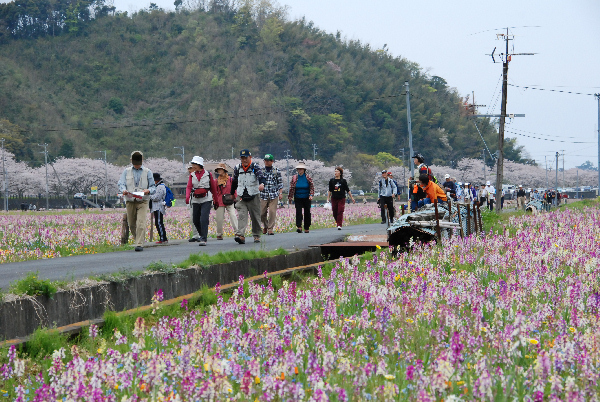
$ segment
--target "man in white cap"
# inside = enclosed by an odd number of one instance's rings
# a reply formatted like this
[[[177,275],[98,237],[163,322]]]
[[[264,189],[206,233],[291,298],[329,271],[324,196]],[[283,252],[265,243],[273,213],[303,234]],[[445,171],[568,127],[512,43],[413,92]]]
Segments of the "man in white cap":
[[[522,209],[524,210],[525,209],[525,205],[526,193],[522,185],[519,185],[519,187],[517,193],[517,209],[521,208]]]
[[[143,155],[141,151],[135,151],[131,153],[131,160],[132,166],[125,168],[118,182],[119,191],[121,191],[126,201],[127,219],[128,225],[134,241],[135,251],[143,251],[147,224],[147,219],[149,208],[149,198],[156,190],[153,174],[150,169],[143,166]]]
[[[452,179],[451,179],[449,174],[445,174],[445,181],[443,184],[444,190],[445,192],[450,194],[450,197],[454,200],[458,199],[457,198],[456,192],[457,193],[456,185]]]

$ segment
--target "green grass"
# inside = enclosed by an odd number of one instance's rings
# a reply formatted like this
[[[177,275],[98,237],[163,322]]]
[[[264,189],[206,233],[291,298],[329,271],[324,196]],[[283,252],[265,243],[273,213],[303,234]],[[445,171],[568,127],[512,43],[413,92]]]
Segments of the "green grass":
[[[590,207],[599,207],[600,205],[600,197],[596,197],[598,198],[590,199],[584,199],[579,201],[571,202],[567,204],[562,204],[559,208],[559,210],[563,211],[569,209],[573,209],[582,210],[583,208]]]
[[[26,275],[26,277],[10,284],[10,292],[17,295],[41,296],[41,295],[52,298],[58,289],[55,283],[45,279],[39,279],[39,272],[31,272]]]
[[[227,263],[236,261],[256,259],[288,254],[288,252],[282,248],[269,251],[261,250],[254,250],[246,251],[234,250],[226,252],[220,252],[213,255],[209,255],[205,253],[193,254],[187,259],[176,266],[180,268],[188,268],[192,266],[208,267],[208,266]]]

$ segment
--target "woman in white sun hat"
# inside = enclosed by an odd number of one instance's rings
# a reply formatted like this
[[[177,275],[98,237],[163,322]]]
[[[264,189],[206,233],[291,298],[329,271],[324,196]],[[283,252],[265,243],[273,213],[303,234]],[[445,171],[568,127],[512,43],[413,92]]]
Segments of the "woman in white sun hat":
[[[209,217],[213,199],[210,189],[213,179],[212,174],[204,169],[204,159],[199,156],[194,156],[190,162],[193,167],[193,171],[190,175],[186,190],[186,204],[192,204],[193,212],[193,222],[200,236],[199,245],[206,246],[208,233]]]
[[[311,223],[311,210],[310,212],[312,198],[314,195],[314,186],[312,178],[306,174],[307,166],[301,162],[296,168],[298,173],[294,175],[290,183],[288,199],[291,202],[293,198],[296,209],[296,224],[298,233],[302,233],[302,224],[304,220],[304,232],[308,234]]]

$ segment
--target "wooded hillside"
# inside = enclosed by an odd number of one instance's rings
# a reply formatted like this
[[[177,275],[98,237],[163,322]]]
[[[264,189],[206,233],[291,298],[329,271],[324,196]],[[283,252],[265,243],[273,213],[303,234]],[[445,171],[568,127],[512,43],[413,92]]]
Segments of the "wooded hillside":
[[[479,157],[484,146],[473,122],[465,117],[464,99],[440,77],[427,75],[418,64],[357,41],[344,40],[339,33],[329,35],[305,20],[288,21],[284,9],[265,1],[238,5],[222,0],[195,3],[195,9],[184,8],[179,0],[178,12],[166,12],[159,9],[143,10],[132,15],[116,12],[102,2],[21,0],[0,5],[2,33],[0,48],[0,120],[9,150],[23,161],[42,161],[37,144],[47,142],[52,157],[94,156],[93,151],[108,149],[111,162],[125,164],[132,149],[142,149],[149,156],[174,158],[174,146],[186,146],[186,155],[199,154],[209,159],[231,158],[232,149],[248,148],[282,158],[287,148],[295,159],[313,158],[313,143],[318,146],[318,158],[334,163],[369,162],[376,153],[387,152],[397,157],[401,147],[409,151],[404,81],[410,81],[414,149],[425,155],[429,162],[446,166],[464,157]],[[496,133],[490,121],[478,120],[479,128],[492,152],[496,150]],[[520,149],[509,139],[505,156],[520,161]],[[89,13],[76,11],[84,4]]]

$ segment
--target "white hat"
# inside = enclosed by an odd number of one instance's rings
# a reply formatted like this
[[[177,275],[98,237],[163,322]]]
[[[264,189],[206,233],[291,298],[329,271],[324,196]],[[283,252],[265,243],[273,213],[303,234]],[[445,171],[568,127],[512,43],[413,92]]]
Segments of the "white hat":
[[[449,174],[445,174],[445,178],[450,178],[450,175]]]
[[[486,181],[486,185],[490,186],[488,185],[490,185],[490,181]]]
[[[467,186],[471,184],[469,182],[465,182],[465,186],[466,184]]]
[[[190,163],[202,166],[204,165],[204,159],[202,157],[198,156],[194,156],[191,161]]]
[[[462,182],[458,182],[457,185],[462,186]]]
[[[302,162],[300,162],[299,165],[298,165],[294,168],[299,169],[303,169],[307,170],[308,169],[306,165]]]
[[[524,187],[521,185],[517,186],[520,187]]]

